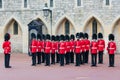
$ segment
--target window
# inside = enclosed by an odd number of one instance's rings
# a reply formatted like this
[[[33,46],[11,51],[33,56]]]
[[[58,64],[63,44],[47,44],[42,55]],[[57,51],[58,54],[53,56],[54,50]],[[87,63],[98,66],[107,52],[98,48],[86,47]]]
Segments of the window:
[[[77,6],[81,6],[81,0],[77,0]]]
[[[106,5],[110,5],[110,1],[108,0],[106,0]]]
[[[2,0],[0,0],[0,8],[2,8]]]
[[[50,7],[53,7],[53,0],[50,0]]]
[[[27,0],[24,0],[24,8],[27,8]]]
[[[69,34],[70,30],[69,32],[70,24],[68,20],[66,20],[65,25],[65,34]]]
[[[13,27],[14,31],[14,35],[17,35],[18,33],[18,24],[15,20]]]
[[[93,33],[97,34],[97,21],[94,19],[92,23],[92,33],[95,34]]]

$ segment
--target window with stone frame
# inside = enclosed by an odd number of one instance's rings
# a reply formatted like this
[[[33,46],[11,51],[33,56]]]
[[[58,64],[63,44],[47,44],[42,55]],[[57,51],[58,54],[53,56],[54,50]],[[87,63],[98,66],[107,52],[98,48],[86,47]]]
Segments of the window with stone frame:
[[[81,6],[81,0],[77,0],[77,6]]]
[[[25,8],[29,7],[27,6],[28,4],[28,0],[24,0],[24,8]]]
[[[92,32],[93,34],[97,34],[97,22],[95,18],[92,23]]]
[[[50,0],[50,7],[53,7],[53,0]]]
[[[14,35],[18,35],[18,23],[15,21],[13,25],[13,30],[14,32],[13,31]]]
[[[65,25],[65,34],[69,34],[70,32],[70,24],[68,20],[66,20]]]
[[[2,0],[0,0],[0,8],[2,8]]]
[[[110,5],[110,0],[106,0],[106,5]]]

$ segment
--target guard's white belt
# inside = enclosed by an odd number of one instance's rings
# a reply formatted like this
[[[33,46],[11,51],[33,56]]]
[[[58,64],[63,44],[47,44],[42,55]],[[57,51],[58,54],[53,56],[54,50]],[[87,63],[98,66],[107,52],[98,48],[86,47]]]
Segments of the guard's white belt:
[[[92,49],[98,49],[96,47],[92,47]]]

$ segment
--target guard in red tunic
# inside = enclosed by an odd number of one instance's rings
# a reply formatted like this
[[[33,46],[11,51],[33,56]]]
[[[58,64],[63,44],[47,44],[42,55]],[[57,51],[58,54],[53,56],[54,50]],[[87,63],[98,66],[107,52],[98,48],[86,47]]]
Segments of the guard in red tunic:
[[[37,62],[38,60],[37,64],[41,64],[41,60],[42,48],[43,44],[42,46],[42,36],[39,34],[37,34]]]
[[[85,62],[85,53],[84,55],[85,51],[84,49],[85,49],[84,36],[84,35],[81,31],[80,33],[80,40],[82,52],[81,53],[81,64],[84,64]]]
[[[66,48],[65,50],[66,46],[66,43],[64,41],[64,35],[61,35],[60,38],[59,51],[60,56],[59,54],[60,58],[60,66],[64,66],[64,57],[66,53]]]
[[[45,47],[45,35],[43,33],[42,38],[42,63],[46,62],[45,61],[45,51],[44,53]]]
[[[59,54],[59,50],[58,52],[59,46],[60,36],[57,35],[55,38],[56,46],[56,63],[59,63],[60,59]]]
[[[87,33],[84,33],[84,36],[85,40],[84,38],[85,43],[84,41],[85,45],[85,54],[84,52],[85,56],[85,63],[88,63],[89,55],[90,44],[90,40],[88,40],[88,36],[89,37]]]
[[[70,45],[71,43],[70,50],[70,62],[73,63],[74,63],[74,53],[75,47],[75,43],[74,39],[75,41],[75,36],[72,34],[70,37]]]
[[[99,64],[103,64],[103,54],[105,47],[105,40],[104,42],[102,33],[98,33],[98,62]]]
[[[97,58],[97,53],[98,47],[97,36],[98,35],[94,34],[92,36],[91,49],[91,53],[92,65],[90,66],[96,66]]]
[[[53,34],[51,40],[52,46],[51,50],[52,48],[51,56],[51,64],[55,64],[55,59],[56,47],[57,46],[55,40],[55,36]]]
[[[70,47],[71,45],[69,39],[69,35],[65,35],[66,42],[65,40],[66,46],[66,54],[65,55],[66,65],[68,65],[70,60]]]
[[[32,66],[36,66],[36,59],[37,47],[37,43],[36,36],[33,32],[31,35],[32,41],[31,40],[30,50],[32,54]]]
[[[114,57],[116,49],[116,43],[114,41],[114,35],[112,34],[109,35],[109,40],[108,44],[107,49],[109,56],[109,67],[114,67]]]
[[[76,60],[76,65],[74,66],[80,66],[81,60],[81,52],[82,52],[80,40],[79,41],[80,36],[78,32],[76,35],[77,40],[75,42],[75,48]]]
[[[50,35],[48,33],[46,36],[45,48],[45,52],[46,64],[45,66],[50,66],[50,54],[52,50],[52,44],[50,40]]]
[[[4,54],[5,58],[4,61],[5,59],[4,64],[5,62],[5,68],[11,68],[10,64],[9,66],[10,61],[10,57],[11,47],[11,42],[9,41],[10,37],[10,34],[8,33],[6,33],[4,37],[4,40],[6,41],[4,41],[2,46],[4,50]]]

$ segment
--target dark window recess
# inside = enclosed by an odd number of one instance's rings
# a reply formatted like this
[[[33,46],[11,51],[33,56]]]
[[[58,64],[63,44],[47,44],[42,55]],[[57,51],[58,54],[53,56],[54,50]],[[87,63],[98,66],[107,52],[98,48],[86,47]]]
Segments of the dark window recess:
[[[81,6],[81,0],[77,0],[77,6]]]
[[[18,35],[18,24],[15,20],[14,24],[14,28],[13,26],[14,31],[14,35]]]
[[[50,7],[53,7],[53,0],[50,0]]]
[[[70,28],[70,24],[68,20],[66,20],[65,25],[65,34],[69,34],[70,33],[70,29],[68,28]]]
[[[94,19],[92,23],[92,32],[93,34],[97,34],[97,21]]]
[[[110,5],[110,1],[108,0],[106,0],[106,5]]]
[[[27,0],[24,0],[24,8],[27,8]]]
[[[2,0],[0,0],[0,8],[2,8]]]

